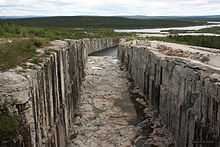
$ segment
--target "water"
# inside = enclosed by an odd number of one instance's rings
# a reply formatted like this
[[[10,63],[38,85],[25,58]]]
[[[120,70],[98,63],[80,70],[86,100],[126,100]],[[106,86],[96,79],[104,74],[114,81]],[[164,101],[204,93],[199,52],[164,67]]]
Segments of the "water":
[[[208,33],[178,33],[178,36],[220,36],[220,34]],[[170,35],[171,34],[161,34],[163,33],[158,34],[154,33],[155,34],[149,33],[143,33],[145,34],[141,33],[138,33],[137,36],[142,37],[166,37]]]
[[[177,35],[182,36],[220,36],[220,34],[208,33],[180,33]]]
[[[208,21],[209,24],[220,24],[220,22],[218,21]]]
[[[90,56],[109,56],[116,57],[117,55],[117,47],[112,47],[114,48],[109,48],[96,52],[91,54]]]
[[[183,27],[178,27],[162,28],[146,29],[117,29],[113,30],[116,32],[133,33],[159,33],[163,32],[164,33],[169,33],[165,31],[174,30],[180,30],[193,31],[197,31],[202,29],[216,27],[220,27],[220,22],[207,22],[210,24],[206,25],[195,26]]]

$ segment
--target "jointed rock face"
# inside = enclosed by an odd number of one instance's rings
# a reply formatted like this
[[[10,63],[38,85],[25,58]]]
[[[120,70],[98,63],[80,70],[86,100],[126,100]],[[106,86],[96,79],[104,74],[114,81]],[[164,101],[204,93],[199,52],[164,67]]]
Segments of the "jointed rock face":
[[[209,145],[215,147],[219,146],[220,110],[219,112],[220,104],[219,106],[220,94],[220,77],[219,60],[215,61],[211,61],[215,58],[219,58],[220,55],[218,50],[192,47],[188,46],[184,46],[159,42],[154,42],[135,41],[128,43],[121,43],[119,50],[119,57],[124,64],[127,65],[129,73],[134,80],[136,85],[140,88],[145,95],[151,99],[151,103],[157,113],[158,112],[161,117],[163,122],[173,134],[175,138],[177,147],[183,147],[188,146],[188,147]],[[208,60],[201,60],[201,58],[192,58],[196,54],[202,54],[199,56],[207,56]],[[173,50],[170,53],[169,50]]]
[[[112,39],[84,39],[82,40],[74,40],[58,41],[52,42],[53,46],[43,49],[38,50],[40,59],[38,65],[30,63],[25,63],[15,69],[3,72],[0,72],[0,103],[1,113],[6,113],[9,118],[13,119],[13,115],[19,116],[19,128],[17,129],[16,138],[10,138],[11,136],[2,136],[6,139],[5,141],[1,140],[0,145],[3,146],[10,146],[10,145],[26,147],[45,147],[49,146],[58,147],[64,147],[66,143],[73,120],[75,116],[75,112],[79,95],[80,87],[84,71],[85,63],[89,54],[95,51],[115,46],[117,45],[117,41]],[[6,132],[1,131],[6,135],[11,135]],[[11,130],[7,131],[11,133]]]
[[[117,40],[109,39],[85,39],[81,40],[77,40],[55,41],[51,47],[43,48],[38,50],[39,63],[25,63],[14,69],[0,72],[0,146],[45,147],[65,147],[68,142],[73,146],[89,146],[92,144],[94,146],[134,146],[138,147],[144,145],[162,147],[168,146],[185,147],[203,147],[207,145],[214,147],[220,147],[220,108],[219,104],[220,100],[220,51],[218,50],[196,47],[153,41],[154,42],[139,41],[125,42],[122,39],[118,51],[118,56],[121,61],[126,67],[138,90],[133,89],[133,94],[136,95],[135,100],[141,107],[144,112],[143,120],[135,126],[128,123],[135,116],[134,112],[128,114],[124,104],[133,104],[126,99],[128,91],[129,82],[127,81],[125,71],[120,71],[119,66],[112,62],[113,60],[106,57],[94,58],[90,58],[88,63],[89,67],[87,77],[84,71],[87,61],[88,55],[96,51],[111,47],[118,46]],[[138,128],[143,128],[147,134],[144,139],[138,136]],[[86,78],[83,85],[85,89],[80,94],[80,89],[84,77]],[[112,77],[112,85],[108,86]],[[172,137],[174,135],[175,144]],[[90,129],[95,132],[88,131]]]

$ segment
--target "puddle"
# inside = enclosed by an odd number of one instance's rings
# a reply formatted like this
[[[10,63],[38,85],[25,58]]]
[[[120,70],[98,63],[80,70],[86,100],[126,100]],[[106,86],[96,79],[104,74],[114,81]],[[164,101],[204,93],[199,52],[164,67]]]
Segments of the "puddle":
[[[91,56],[109,56],[116,57],[117,55],[117,47],[113,47],[115,48],[109,48],[93,53],[89,55]]]

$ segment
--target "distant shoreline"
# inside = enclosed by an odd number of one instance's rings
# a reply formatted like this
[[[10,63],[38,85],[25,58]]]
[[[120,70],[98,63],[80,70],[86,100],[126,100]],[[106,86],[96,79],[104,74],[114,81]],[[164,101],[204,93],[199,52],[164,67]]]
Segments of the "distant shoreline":
[[[123,33],[153,33],[164,34],[168,34],[169,32],[169,30],[177,30],[192,31],[197,31],[203,29],[215,27],[220,27],[220,22],[212,21],[214,22],[210,21],[209,21],[207,25],[190,26],[186,27],[176,27],[164,28],[160,27],[162,28],[146,29],[117,29],[113,30],[116,32]]]

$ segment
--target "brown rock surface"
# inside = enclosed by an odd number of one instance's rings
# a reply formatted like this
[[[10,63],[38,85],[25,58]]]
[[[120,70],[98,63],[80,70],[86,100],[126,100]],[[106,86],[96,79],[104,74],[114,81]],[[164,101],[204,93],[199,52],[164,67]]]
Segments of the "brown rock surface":
[[[133,44],[126,43],[122,43],[118,51],[120,60],[126,65],[131,76],[135,83],[140,89],[150,100],[154,110],[161,116],[162,121],[175,137],[177,147],[182,147],[189,146],[187,147],[199,146],[202,144],[216,147],[220,147],[219,143],[220,133],[219,129],[220,125],[220,110],[219,112],[220,104],[220,67],[219,69],[220,64],[218,58],[220,55],[219,50],[215,49],[196,47],[156,41],[152,43],[135,40]],[[164,52],[160,52],[160,48],[157,47],[162,45],[167,46]],[[199,55],[196,57],[182,56],[186,52],[192,55]],[[166,50],[170,51],[168,55]],[[211,57],[215,55],[215,59]],[[157,134],[156,130],[153,134]],[[210,57],[210,59],[204,59]],[[180,56],[179,51],[182,55]]]
[[[79,117],[76,118],[75,126],[74,130],[77,131],[77,135],[75,137],[72,141],[71,147],[129,147],[133,146],[132,142],[136,136],[137,130],[134,125],[132,125],[137,118],[135,109],[133,104],[130,99],[129,94],[129,82],[125,71],[121,71],[118,64],[117,60],[110,57],[89,57],[87,67],[85,81],[83,82],[81,98],[79,104]]]

